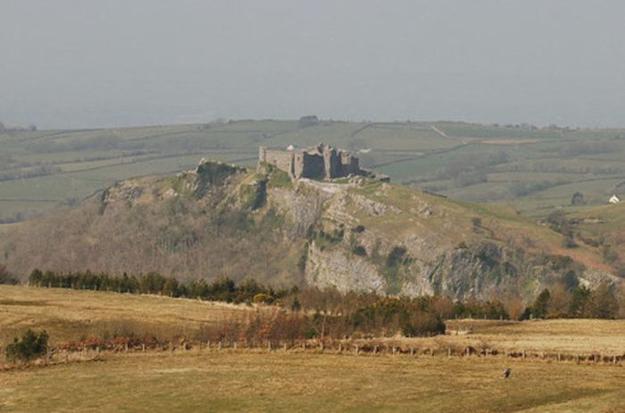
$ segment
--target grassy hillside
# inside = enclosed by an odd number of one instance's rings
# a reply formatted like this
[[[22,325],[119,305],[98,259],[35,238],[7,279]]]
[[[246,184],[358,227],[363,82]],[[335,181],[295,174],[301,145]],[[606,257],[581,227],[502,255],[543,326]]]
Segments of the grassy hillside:
[[[571,212],[568,216],[581,239],[596,243],[601,251],[605,261],[611,264],[617,271],[619,275],[625,276],[625,250],[622,245],[625,245],[625,203],[614,205],[609,205],[593,208],[589,208]]]
[[[572,194],[582,191],[590,205],[602,205],[612,192],[623,192],[619,184],[625,181],[625,130],[578,130],[508,126],[493,126],[448,122],[379,123],[322,122],[318,125],[303,128],[295,121],[264,120],[219,123],[94,130],[19,132],[0,134],[0,220],[7,222],[19,220],[62,204],[71,204],[119,180],[142,175],[165,174],[190,168],[202,157],[252,165],[256,158],[257,146],[284,147],[290,144],[305,146],[323,141],[355,151],[363,150],[360,156],[364,165],[392,176],[395,182],[407,183],[468,201],[510,203],[525,214],[542,217],[555,207],[570,205]]]
[[[46,329],[51,335],[52,344],[70,341],[92,336],[103,337],[132,332],[136,334],[147,333],[170,339],[178,335],[192,337],[204,327],[249,314],[256,311],[253,307],[232,305],[185,299],[174,299],[156,296],[142,296],[112,293],[55,289],[44,289],[13,286],[0,286],[0,345],[8,343],[14,337],[29,328],[38,329]]]
[[[536,225],[509,208],[480,206],[455,201],[402,186],[366,179],[329,183],[306,181],[291,183],[285,173],[273,170],[255,172],[221,163],[205,162],[192,171],[170,177],[148,177],[123,181],[90,198],[77,208],[19,225],[4,238],[1,261],[24,280],[34,268],[64,272],[89,270],[114,274],[157,272],[185,279],[228,277],[237,280],[251,278],[278,286],[307,285],[337,288],[341,291],[374,291],[384,294],[449,294],[457,297],[511,294],[532,297],[570,272],[593,285],[608,278],[613,267],[604,261],[599,247],[583,244],[568,249],[563,246],[564,236],[543,225]]]

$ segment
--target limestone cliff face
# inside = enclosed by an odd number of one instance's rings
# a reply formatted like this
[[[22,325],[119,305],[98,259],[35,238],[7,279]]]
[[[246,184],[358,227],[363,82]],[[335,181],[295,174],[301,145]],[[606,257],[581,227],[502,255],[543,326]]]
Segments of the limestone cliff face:
[[[605,281],[614,282],[618,281],[608,273],[586,268],[572,259],[555,253],[556,247],[547,243],[529,248],[524,243],[530,242],[517,236],[529,223],[511,223],[485,216],[481,213],[463,208],[449,201],[385,184],[357,182],[340,185],[305,181],[300,183],[316,202],[299,202],[297,197],[282,198],[284,210],[296,209],[288,214],[307,218],[299,221],[299,232],[307,231],[310,237],[306,253],[305,282],[322,288],[333,287],[341,291],[366,291],[414,296],[426,294],[443,294],[458,298],[478,297],[487,298],[505,294],[518,294],[532,296],[559,279],[566,273],[574,273],[579,282],[593,286]],[[301,214],[310,207],[316,213]],[[542,241],[531,241],[538,245]]]
[[[306,265],[305,279],[307,284],[317,286],[321,288],[333,287],[344,293],[349,291],[366,292],[374,292],[382,294],[386,293],[387,286],[384,278],[373,264],[366,259],[352,254],[349,254],[339,249],[335,249],[327,251],[320,250],[313,242],[308,251],[308,259]]]
[[[503,294],[518,294],[531,298],[542,288],[565,276],[591,286],[607,280],[617,282],[601,265],[597,252],[579,247],[571,258],[560,248],[560,235],[514,216],[495,215],[481,208],[457,203],[402,187],[358,177],[334,183],[302,179],[294,182],[274,169],[252,173],[233,166],[206,162],[193,171],[166,178],[142,178],[122,182],[87,200],[78,208],[20,226],[2,244],[4,254],[0,262],[24,277],[35,268],[65,271],[91,270],[116,273],[157,271],[182,278],[216,278],[224,275],[237,280],[248,277],[282,286],[297,284],[336,288],[341,291],[363,291],[414,296],[425,294],[443,294],[458,298],[476,297],[487,298]]]

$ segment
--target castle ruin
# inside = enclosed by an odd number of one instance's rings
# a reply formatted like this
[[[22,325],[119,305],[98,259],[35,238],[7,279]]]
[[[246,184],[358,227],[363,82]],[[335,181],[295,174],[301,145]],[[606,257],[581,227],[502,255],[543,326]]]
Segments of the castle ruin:
[[[355,175],[362,175],[367,174],[359,167],[359,159],[348,152],[343,150],[337,149],[329,145],[320,144],[311,148],[299,150],[296,150],[291,147],[287,150],[281,150],[269,149],[261,146],[259,149],[259,165],[265,163],[273,165],[281,170],[287,172],[292,179],[309,178],[309,179],[328,180]]]

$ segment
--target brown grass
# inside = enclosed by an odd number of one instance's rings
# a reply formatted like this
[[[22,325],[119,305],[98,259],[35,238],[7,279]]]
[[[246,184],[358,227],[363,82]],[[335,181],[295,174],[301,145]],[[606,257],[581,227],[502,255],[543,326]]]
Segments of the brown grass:
[[[149,334],[168,339],[177,336],[193,337],[205,327],[238,317],[243,317],[259,310],[255,307],[165,297],[56,289],[44,289],[19,286],[0,286],[0,344],[5,343],[28,328],[45,329],[50,333],[53,343],[76,340],[93,335],[101,337],[115,333],[122,335],[133,333],[140,335]],[[521,322],[476,320],[447,321],[448,335],[429,338],[403,338],[382,340],[389,343],[396,342],[404,346],[426,349],[464,348],[468,346],[493,348],[502,351],[533,351],[560,352],[564,354],[589,354],[594,352],[609,355],[625,355],[625,320],[554,320]],[[262,312],[268,307],[259,307]]]
[[[233,411],[300,411],[305,412],[336,411],[493,412],[623,412],[625,370],[621,365],[525,360],[497,357],[439,357],[380,354],[320,354],[314,351],[212,350],[195,348],[191,351],[173,351],[119,354],[101,353],[102,360],[0,372],[0,412]],[[56,341],[68,340],[116,326],[149,330],[156,328],[168,333],[197,331],[202,326],[255,311],[249,307],[199,302],[192,300],[81,291],[0,286],[0,329],[5,340],[28,327],[46,328]],[[563,320],[520,322],[461,320],[448,322],[450,334],[432,338],[394,340],[403,345],[422,348],[481,346],[512,350],[621,354],[625,353],[625,321]],[[503,381],[500,374],[505,367],[512,367],[512,379]]]
[[[98,336],[130,332],[141,335],[150,334],[165,338],[180,335],[191,336],[205,326],[236,317],[245,315],[255,311],[254,307],[216,303],[187,299],[174,299],[166,297],[57,289],[45,289],[16,286],[0,286],[0,344],[5,343],[28,328],[45,329],[49,332],[53,343],[79,339],[93,335]]]
[[[166,353],[107,356],[104,362],[72,364],[41,369],[0,373],[0,410],[4,412],[107,412],[130,411],[169,412],[175,411],[306,412],[337,411],[364,412],[392,411],[405,412],[529,412],[623,412],[625,370],[619,367],[577,365],[570,363],[518,362],[498,359],[418,358],[407,356],[345,356],[275,352],[214,352],[170,354]],[[512,378],[504,381],[500,375],[505,367],[512,367]]]

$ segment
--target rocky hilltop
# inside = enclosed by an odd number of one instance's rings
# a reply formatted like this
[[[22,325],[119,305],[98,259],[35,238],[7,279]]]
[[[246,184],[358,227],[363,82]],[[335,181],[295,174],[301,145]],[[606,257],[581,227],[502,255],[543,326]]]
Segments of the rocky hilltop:
[[[154,271],[187,279],[201,277],[209,279],[225,276],[238,280],[247,277],[279,285],[308,285],[337,288],[342,291],[373,291],[386,294],[445,294],[458,298],[516,295],[529,297],[556,281],[593,285],[605,281],[617,281],[596,251],[586,246],[570,249],[562,247],[562,236],[545,226],[539,226],[505,210],[495,211],[363,177],[356,177],[326,182],[303,179],[292,181],[286,173],[268,165],[253,172],[232,165],[202,161],[196,170],[169,177],[149,177],[123,181],[85,200],[80,207],[18,226],[4,242],[3,260],[10,269],[24,277],[34,268],[62,271],[85,270],[114,273],[143,273]]]

